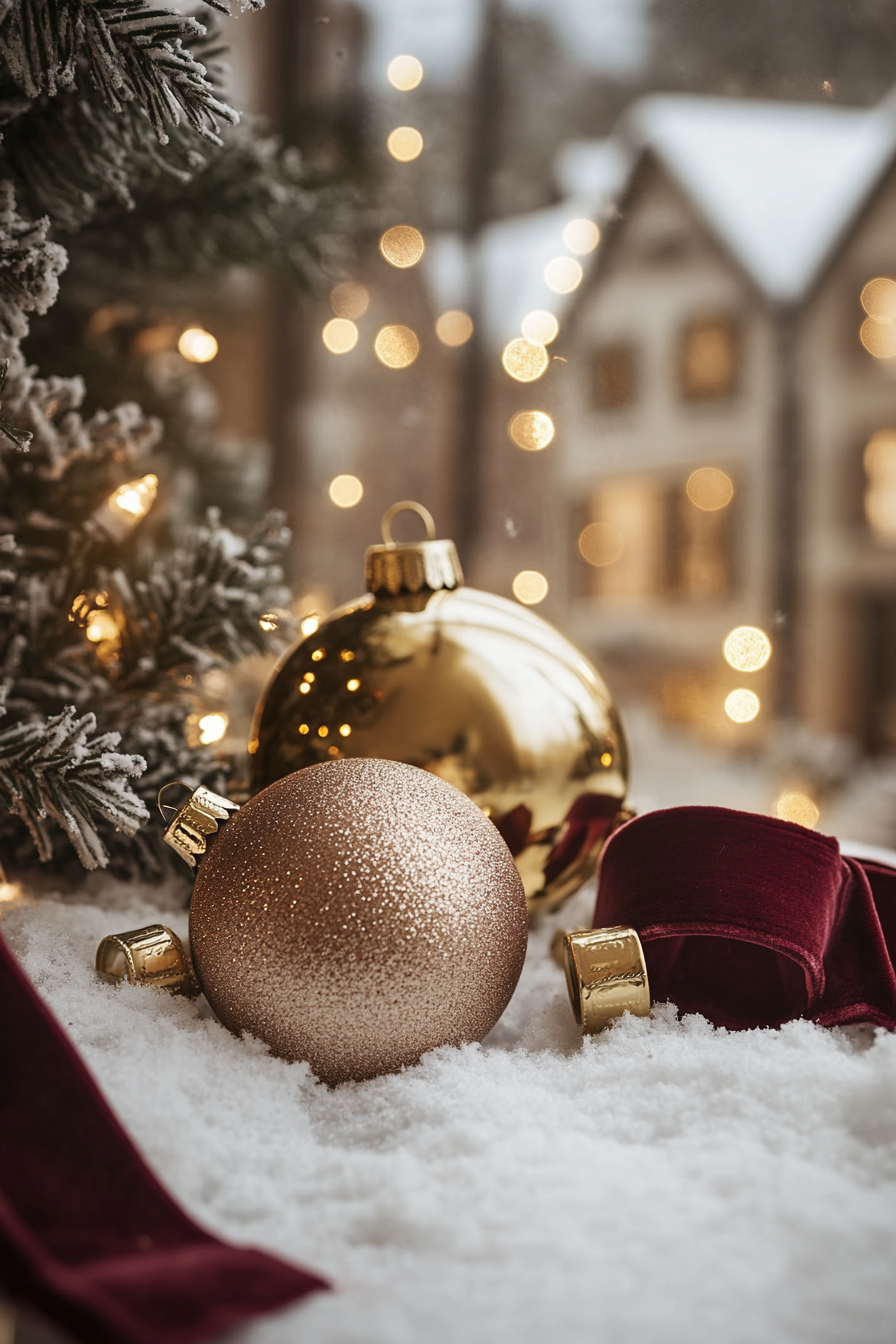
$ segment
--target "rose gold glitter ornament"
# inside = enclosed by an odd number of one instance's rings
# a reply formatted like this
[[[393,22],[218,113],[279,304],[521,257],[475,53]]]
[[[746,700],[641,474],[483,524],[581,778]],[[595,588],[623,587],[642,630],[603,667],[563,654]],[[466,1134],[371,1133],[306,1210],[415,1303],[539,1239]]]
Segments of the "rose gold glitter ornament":
[[[326,758],[388,758],[419,766],[459,787],[494,821],[514,855],[532,912],[554,909],[593,874],[602,844],[614,826],[627,817],[628,754],[623,728],[611,694],[594,666],[560,633],[521,604],[465,586],[453,541],[435,539],[435,522],[422,506],[406,500],[389,508],[383,520],[383,545],[369,547],[365,558],[369,594],[332,613],[283,655],[259,703],[249,744],[253,788],[261,789],[288,773]],[[427,526],[427,541],[395,544],[390,530],[393,517],[406,508],[418,512]]]
[[[520,976],[527,944],[527,909],[522,884],[505,842],[474,802],[437,776],[406,764],[376,759],[347,759],[323,763],[286,776],[249,801],[224,826],[201,863],[191,905],[190,938],[196,972],[209,1002],[228,1029],[254,1034],[287,1060],[307,1060],[319,1078],[332,1084],[398,1070],[436,1046],[480,1040],[501,1016]]]

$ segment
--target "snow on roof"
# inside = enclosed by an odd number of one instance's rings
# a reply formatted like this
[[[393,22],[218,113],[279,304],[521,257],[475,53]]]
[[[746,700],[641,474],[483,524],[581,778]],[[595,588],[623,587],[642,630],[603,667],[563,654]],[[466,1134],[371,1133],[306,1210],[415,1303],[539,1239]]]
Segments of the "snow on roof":
[[[896,151],[896,117],[887,105],[867,111],[826,106],[659,94],[638,101],[623,118],[622,135],[638,147],[652,149],[698,207],[705,219],[769,299],[792,302],[806,293]]]

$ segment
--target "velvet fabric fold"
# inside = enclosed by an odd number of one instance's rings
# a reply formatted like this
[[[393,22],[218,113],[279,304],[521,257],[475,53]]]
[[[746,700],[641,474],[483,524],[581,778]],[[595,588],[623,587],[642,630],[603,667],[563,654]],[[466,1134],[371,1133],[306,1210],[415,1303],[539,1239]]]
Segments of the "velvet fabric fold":
[[[101,1095],[83,1063],[0,937],[0,1288],[10,1298],[33,1307],[83,1344],[192,1344],[328,1286],[322,1278],[261,1251],[231,1246],[203,1230],[171,1199],[144,1162]]]
[[[673,1001],[682,1012],[700,1012],[716,1025],[735,1029],[776,1025],[802,1016],[826,1025],[863,1021],[896,1030],[896,868],[842,856],[836,840],[786,821],[715,807],[680,807],[649,813],[622,826],[607,842],[601,859],[594,927],[622,924],[636,928],[643,945],[653,1001]]]

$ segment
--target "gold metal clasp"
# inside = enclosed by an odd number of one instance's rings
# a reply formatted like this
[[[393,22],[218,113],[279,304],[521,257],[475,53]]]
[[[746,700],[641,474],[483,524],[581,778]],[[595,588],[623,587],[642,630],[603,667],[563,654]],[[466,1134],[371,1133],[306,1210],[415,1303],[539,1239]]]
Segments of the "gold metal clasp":
[[[98,945],[95,963],[97,975],[106,982],[116,984],[126,979],[132,984],[139,984],[194,998],[201,992],[189,954],[178,936],[170,929],[158,923],[142,928],[104,937]]]
[[[228,820],[232,813],[239,810],[238,805],[202,786],[194,790],[179,780],[163,786],[158,795],[158,806],[166,825],[164,840],[171,847],[194,869],[197,865],[197,856],[205,855],[209,836],[217,831],[219,822]],[[162,796],[166,790],[173,787],[190,788],[190,797],[178,808],[162,802]],[[174,814],[170,822],[166,814],[170,812]]]
[[[593,1034],[602,1030],[615,1018],[627,1010],[636,1016],[648,1016],[651,1004],[647,971],[641,943],[636,931],[626,925],[571,932],[565,935],[565,967],[568,992],[575,1017],[584,1034]]]

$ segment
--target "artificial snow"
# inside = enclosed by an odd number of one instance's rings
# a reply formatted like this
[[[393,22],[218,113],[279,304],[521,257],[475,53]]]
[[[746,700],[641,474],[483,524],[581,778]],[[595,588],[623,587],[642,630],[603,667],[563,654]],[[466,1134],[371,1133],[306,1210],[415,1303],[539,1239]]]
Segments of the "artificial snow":
[[[100,984],[91,969],[100,936],[159,920],[186,932],[181,893],[121,885],[94,874],[76,899],[47,897],[7,914],[2,930],[152,1166],[196,1218],[223,1236],[275,1250],[331,1277],[335,1290],[241,1332],[242,1344],[549,1344],[570,1338],[601,1344],[890,1344],[896,1325],[896,1036],[867,1029],[825,1030],[800,1021],[778,1030],[729,1033],[660,1005],[648,1020],[625,1019],[602,1036],[581,1042],[573,1025],[561,973],[547,952],[553,930],[590,924],[591,889],[534,930],[523,978],[508,1011],[483,1045],[437,1050],[405,1073],[329,1090],[315,1081],[306,1065],[274,1060],[258,1042],[234,1039],[205,1006],[136,987]],[[760,808],[773,786],[758,763],[733,766],[717,753],[691,745],[688,770],[677,738],[654,739],[647,758],[643,725],[634,714],[635,760],[653,763],[636,786],[642,805],[716,801]]]

